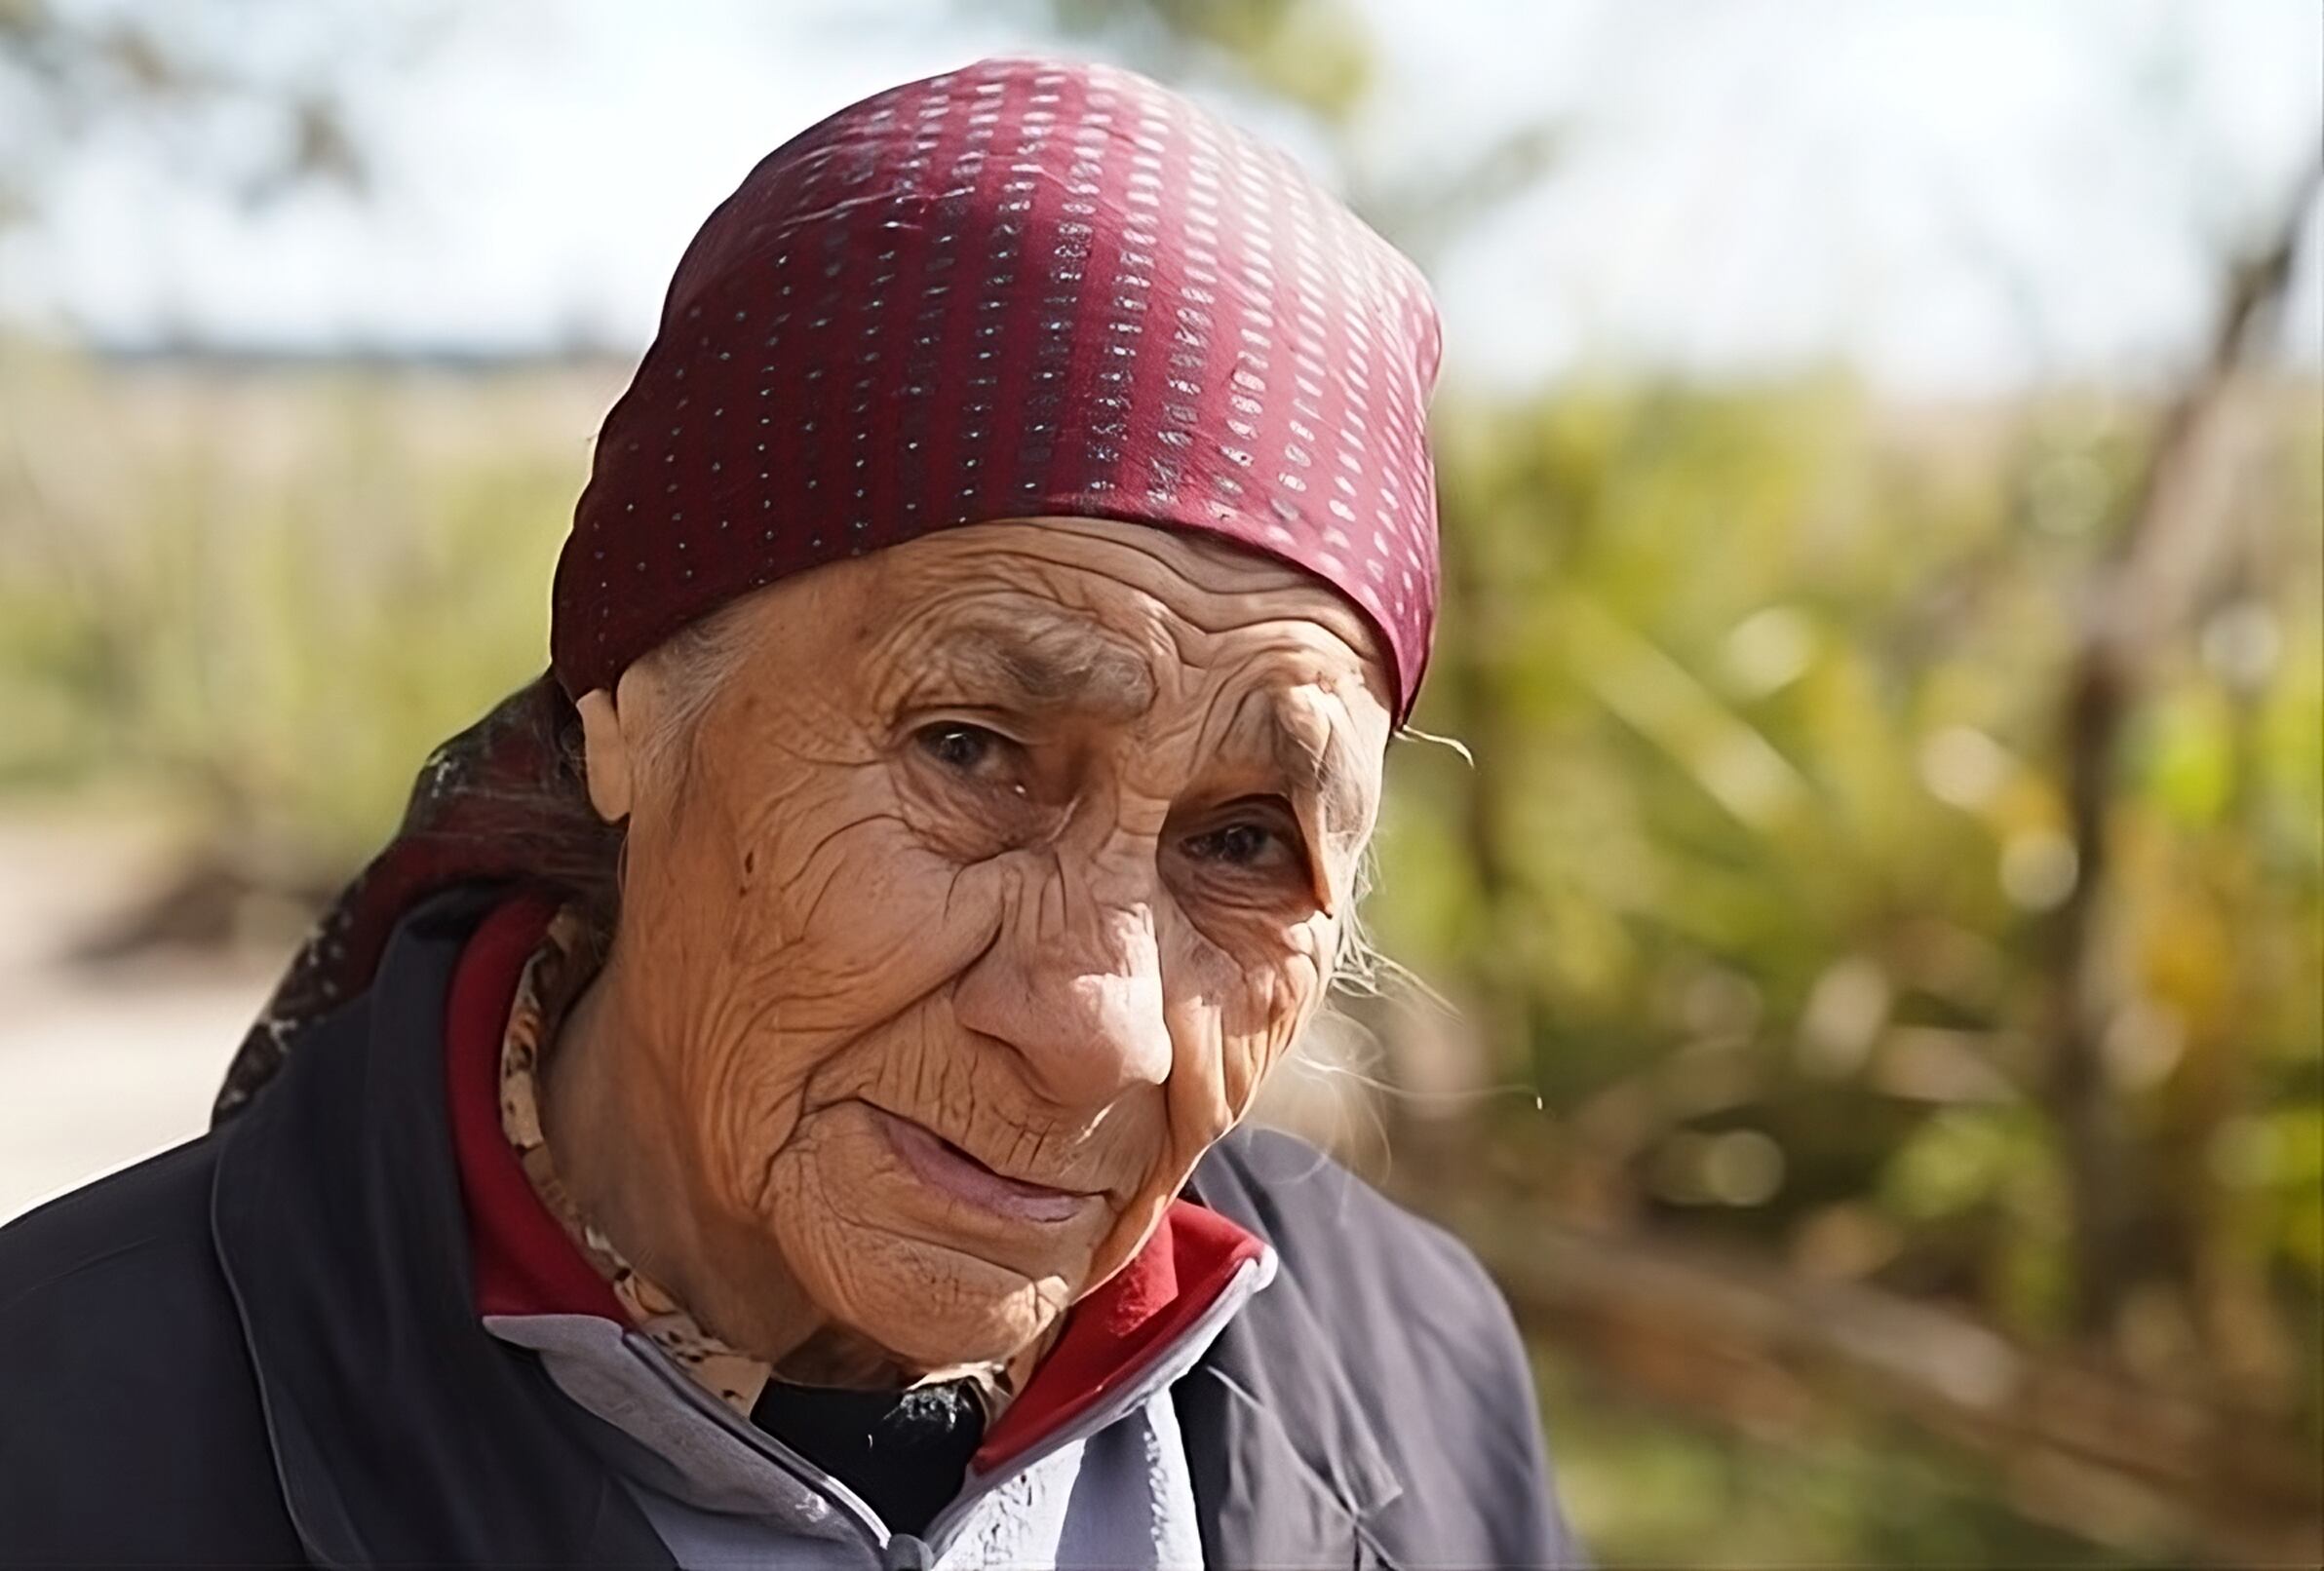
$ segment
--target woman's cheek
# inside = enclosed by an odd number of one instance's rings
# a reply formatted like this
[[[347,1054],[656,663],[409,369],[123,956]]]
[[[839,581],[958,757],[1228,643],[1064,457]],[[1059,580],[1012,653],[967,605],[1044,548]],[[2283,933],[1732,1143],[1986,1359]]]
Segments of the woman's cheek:
[[[1288,1036],[1277,1029],[1266,1000],[1272,989],[1238,977],[1224,1005],[1204,999],[1199,1007],[1179,1012],[1172,1023],[1175,1064],[1165,1099],[1172,1125],[1164,1148],[1174,1171],[1165,1176],[1181,1182],[1206,1150],[1241,1121]]]
[[[981,948],[980,914],[992,903],[977,879],[938,861],[890,816],[866,814],[861,803],[828,803],[820,814],[797,809],[760,818],[756,845],[736,848],[731,861],[755,874],[737,900],[709,976],[697,976],[681,1090],[702,1144],[703,1169],[725,1206],[747,1214],[766,1206],[769,1168],[796,1132],[816,1078],[866,1040],[875,1038],[956,968],[952,956]]]
[[[1307,951],[1325,935],[1310,931],[1328,918],[1288,930],[1255,918],[1247,922],[1204,925],[1174,935],[1185,941],[1165,973],[1174,1062],[1167,1099],[1172,1125],[1168,1146],[1175,1161],[1187,1169],[1248,1113],[1266,1075],[1295,1040],[1320,989],[1320,979]]]
[[[717,1129],[721,1134],[717,1170],[723,1176],[726,1204],[740,1211],[753,1211],[761,1204],[769,1164],[797,1129],[809,1052],[784,1052],[786,1045],[777,1037],[770,1052],[756,1053],[745,1048],[728,1055],[716,1106],[703,1111],[702,1127]]]
[[[1265,1078],[1282,1050],[1268,1035],[1256,1033],[1228,1041],[1223,1056],[1221,1078],[1226,1116],[1225,1126],[1212,1134],[1214,1140],[1237,1124],[1247,1115]]]

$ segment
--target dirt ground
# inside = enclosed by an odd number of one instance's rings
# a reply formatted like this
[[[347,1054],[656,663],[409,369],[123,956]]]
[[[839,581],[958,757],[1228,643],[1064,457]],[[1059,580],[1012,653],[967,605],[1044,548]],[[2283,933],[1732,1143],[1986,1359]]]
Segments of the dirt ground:
[[[60,810],[0,816],[0,1221],[15,1216],[58,1193],[201,1132],[223,1065],[270,985],[280,957],[258,948],[152,953],[95,965],[75,958],[75,950],[136,901],[168,862],[167,831],[104,813]]]

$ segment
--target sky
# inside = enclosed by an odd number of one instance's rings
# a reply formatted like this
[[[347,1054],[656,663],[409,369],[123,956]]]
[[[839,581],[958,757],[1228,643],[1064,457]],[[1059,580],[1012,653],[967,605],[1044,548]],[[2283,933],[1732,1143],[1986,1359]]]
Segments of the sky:
[[[1754,377],[1837,362],[1902,391],[1960,395],[2068,377],[2165,377],[2201,344],[2226,254],[2273,225],[2324,136],[2324,7],[2302,0],[1365,0],[1381,63],[1377,86],[1343,144],[1207,71],[1181,85],[1308,158],[1330,183],[1424,189],[1519,126],[1551,127],[1559,149],[1546,176],[1425,256],[1447,314],[1449,378],[1519,387],[1605,369]],[[903,0],[181,0],[160,14],[218,57],[336,80],[374,176],[364,196],[312,188],[253,208],[204,175],[204,156],[267,129],[227,116],[198,136],[102,126],[53,149],[30,220],[0,232],[0,327],[134,344],[173,339],[300,351],[358,346],[524,352],[582,339],[632,353],[649,336],[669,272],[697,224],[759,156],[816,119],[876,89],[989,53],[1033,49],[1124,57],[1120,43],[1041,32],[1037,7]],[[2298,364],[2324,366],[2324,216],[2311,212],[2305,255],[2277,347]],[[55,0],[58,10],[95,15],[137,0]]]

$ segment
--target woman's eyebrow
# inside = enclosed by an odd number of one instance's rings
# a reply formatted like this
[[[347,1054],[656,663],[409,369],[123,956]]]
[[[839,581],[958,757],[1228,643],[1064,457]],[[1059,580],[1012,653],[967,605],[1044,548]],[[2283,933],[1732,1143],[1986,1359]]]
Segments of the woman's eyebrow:
[[[1326,824],[1336,832],[1344,832],[1363,822],[1369,803],[1360,773],[1354,766],[1343,738],[1336,730],[1329,735],[1320,753],[1311,749],[1278,711],[1276,727],[1276,755],[1280,764],[1303,789],[1313,792]]]
[[[1263,688],[1245,694],[1221,740],[1222,750],[1268,766],[1289,793],[1311,802],[1324,830],[1343,833],[1365,823],[1372,796],[1343,733],[1308,706],[1300,705],[1289,690]]]
[[[1151,708],[1157,685],[1144,661],[1119,641],[1075,619],[1033,617],[1019,625],[970,624],[944,633],[934,644],[936,668],[1001,696],[1002,704],[1034,711],[1075,709],[1108,719],[1130,719]]]

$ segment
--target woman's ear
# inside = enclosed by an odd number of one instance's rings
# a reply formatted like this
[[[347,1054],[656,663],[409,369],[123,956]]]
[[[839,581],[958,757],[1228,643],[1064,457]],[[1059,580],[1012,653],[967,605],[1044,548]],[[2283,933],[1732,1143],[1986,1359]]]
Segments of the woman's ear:
[[[610,824],[626,818],[631,810],[633,791],[633,755],[613,693],[601,688],[590,691],[575,702],[583,729],[585,778],[592,805],[601,819]]]

